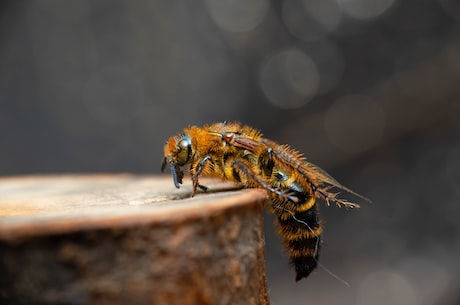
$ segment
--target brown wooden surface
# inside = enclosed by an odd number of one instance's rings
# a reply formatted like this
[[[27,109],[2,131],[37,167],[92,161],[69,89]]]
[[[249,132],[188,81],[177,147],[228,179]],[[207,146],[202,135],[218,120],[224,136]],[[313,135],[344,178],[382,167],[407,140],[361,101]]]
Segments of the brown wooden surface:
[[[268,304],[265,275],[264,241],[262,215],[265,193],[260,190],[237,190],[233,185],[211,180],[201,180],[211,191],[190,198],[191,184],[187,179],[181,189],[175,189],[170,176],[143,176],[125,174],[121,175],[73,175],[0,177],[0,303],[17,304]]]

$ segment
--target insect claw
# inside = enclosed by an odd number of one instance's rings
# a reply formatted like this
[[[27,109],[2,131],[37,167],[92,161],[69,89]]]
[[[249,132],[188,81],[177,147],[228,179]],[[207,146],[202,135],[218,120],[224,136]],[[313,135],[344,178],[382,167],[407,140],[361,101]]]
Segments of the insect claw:
[[[294,203],[299,203],[300,200],[295,192],[288,190],[290,191],[283,190],[279,188],[267,188],[269,191],[277,195],[281,198],[285,200],[287,199],[288,200]]]
[[[344,207],[348,209],[360,208],[360,205],[346,200],[336,200],[336,206],[340,208],[340,207]]]

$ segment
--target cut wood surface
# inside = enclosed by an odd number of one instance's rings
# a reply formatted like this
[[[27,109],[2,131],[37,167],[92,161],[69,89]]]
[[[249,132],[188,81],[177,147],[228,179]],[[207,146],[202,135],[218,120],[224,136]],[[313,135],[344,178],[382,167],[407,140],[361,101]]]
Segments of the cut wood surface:
[[[188,179],[180,189],[175,189],[170,176],[121,175],[79,175],[23,176],[0,178],[0,303],[11,304],[268,304],[266,285],[262,209],[267,195],[261,190],[239,190],[233,185],[214,180],[199,180],[210,189],[190,199],[191,183]]]

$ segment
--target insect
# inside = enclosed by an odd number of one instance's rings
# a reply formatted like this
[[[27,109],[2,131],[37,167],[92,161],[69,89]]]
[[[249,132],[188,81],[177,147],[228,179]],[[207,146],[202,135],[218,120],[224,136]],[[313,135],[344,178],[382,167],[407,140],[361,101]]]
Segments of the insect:
[[[199,189],[206,191],[207,187],[199,183],[199,176],[212,176],[234,181],[247,188],[260,188],[265,189],[272,203],[270,209],[276,216],[278,231],[289,254],[289,259],[296,272],[296,282],[306,277],[317,267],[320,252],[322,227],[318,217],[317,199],[322,199],[328,206],[332,203],[340,207],[359,208],[359,205],[337,197],[338,193],[331,192],[332,187],[340,189],[367,200],[369,200],[345,187],[319,167],[306,161],[302,154],[286,145],[279,145],[273,141],[263,138],[259,131],[236,122],[232,123],[223,122],[201,127],[193,126],[186,128],[179,134],[170,138],[164,148],[164,158],[161,168],[162,172],[169,165],[175,186],[179,188],[183,181],[184,173],[183,168],[188,167],[193,186],[191,197]]]

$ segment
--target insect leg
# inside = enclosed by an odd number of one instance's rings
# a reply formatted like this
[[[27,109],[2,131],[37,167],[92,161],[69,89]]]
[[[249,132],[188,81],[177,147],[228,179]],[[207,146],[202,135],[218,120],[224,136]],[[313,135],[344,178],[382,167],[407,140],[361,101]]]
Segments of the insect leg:
[[[259,178],[252,170],[248,165],[241,161],[233,159],[231,165],[236,171],[241,178],[245,177],[244,178],[249,185],[256,185],[266,190],[275,195],[282,200],[288,200],[294,202],[298,202],[298,197],[292,195],[284,192],[278,188],[274,188],[270,186]]]
[[[161,171],[163,172],[167,164],[169,163],[171,172],[173,177],[174,184],[176,188],[180,188],[180,184],[182,184],[182,179],[183,181],[184,174],[180,166],[176,165],[174,162],[173,158],[170,158],[168,159],[165,157],[161,166]]]
[[[205,163],[211,159],[212,158],[208,155],[201,160],[200,161],[197,166],[194,174],[192,174],[192,181],[193,185],[192,192],[192,198],[195,194],[198,187],[199,188],[204,191],[207,191],[208,188],[206,186],[199,184],[198,177],[201,173],[204,167]]]
[[[258,159],[259,164],[260,164],[263,171],[266,176],[269,177],[271,176],[274,165],[273,156],[273,149],[269,147],[264,151],[261,153]]]

